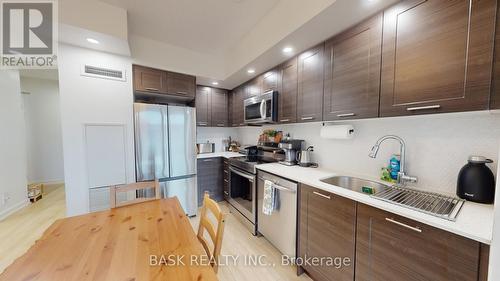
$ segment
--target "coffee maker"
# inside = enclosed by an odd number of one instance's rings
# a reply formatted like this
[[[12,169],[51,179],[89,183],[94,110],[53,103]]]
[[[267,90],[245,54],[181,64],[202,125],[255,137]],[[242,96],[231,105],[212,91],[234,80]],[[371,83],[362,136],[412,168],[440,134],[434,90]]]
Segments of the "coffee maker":
[[[303,140],[290,139],[286,139],[279,143],[279,148],[281,148],[285,153],[285,158],[284,160],[279,162],[281,164],[289,166],[297,165],[297,152],[301,150],[302,146]]]

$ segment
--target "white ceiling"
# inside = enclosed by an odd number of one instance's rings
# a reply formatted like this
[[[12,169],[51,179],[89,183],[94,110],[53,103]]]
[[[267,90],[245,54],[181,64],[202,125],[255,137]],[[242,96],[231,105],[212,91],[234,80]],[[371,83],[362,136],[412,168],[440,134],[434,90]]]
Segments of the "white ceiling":
[[[201,53],[220,54],[231,48],[259,22],[280,0],[141,0],[101,0],[101,1],[127,10],[129,33],[150,39],[181,47]]]

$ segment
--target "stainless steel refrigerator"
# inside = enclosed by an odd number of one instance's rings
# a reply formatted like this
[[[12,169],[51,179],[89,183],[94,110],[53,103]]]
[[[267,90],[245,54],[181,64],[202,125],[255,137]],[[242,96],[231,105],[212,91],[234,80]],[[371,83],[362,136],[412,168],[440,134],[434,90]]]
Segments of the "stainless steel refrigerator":
[[[150,104],[134,103],[135,131],[136,175],[137,182],[159,179],[161,186],[161,194],[163,198],[177,196],[187,215],[192,216],[196,215],[197,205],[196,160],[196,142],[195,109],[191,107],[158,105]]]

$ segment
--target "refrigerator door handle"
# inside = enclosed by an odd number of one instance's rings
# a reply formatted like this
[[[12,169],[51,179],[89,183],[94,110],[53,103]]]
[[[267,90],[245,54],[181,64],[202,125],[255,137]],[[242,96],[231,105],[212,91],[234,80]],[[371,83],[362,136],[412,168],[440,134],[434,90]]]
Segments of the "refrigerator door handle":
[[[162,135],[163,151],[163,163],[162,176],[166,178],[170,176],[169,166],[169,136],[168,115],[168,109],[164,107],[161,111],[162,119],[162,123],[163,131]]]
[[[136,155],[136,161],[138,162],[142,160],[141,145],[141,140],[139,136],[140,129],[140,125],[139,118],[140,111],[136,111],[135,113],[134,111],[135,127],[135,136],[136,145],[135,149]],[[138,179],[136,180],[141,180],[145,177],[144,176],[141,165],[136,164],[136,171],[138,175]]]

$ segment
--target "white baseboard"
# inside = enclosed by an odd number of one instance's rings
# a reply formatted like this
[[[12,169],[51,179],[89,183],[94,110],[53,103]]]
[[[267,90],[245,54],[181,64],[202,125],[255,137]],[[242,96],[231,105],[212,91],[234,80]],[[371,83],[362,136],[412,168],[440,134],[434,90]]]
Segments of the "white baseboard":
[[[27,199],[25,199],[25,200],[13,205],[13,206],[2,211],[0,211],[0,221],[4,220],[6,218],[17,211],[23,208],[29,204],[29,200]]]

